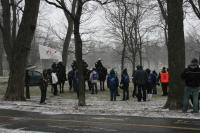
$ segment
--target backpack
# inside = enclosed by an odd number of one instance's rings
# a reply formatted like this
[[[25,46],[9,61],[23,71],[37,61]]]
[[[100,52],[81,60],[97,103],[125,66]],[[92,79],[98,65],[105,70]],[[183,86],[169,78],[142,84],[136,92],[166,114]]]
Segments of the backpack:
[[[97,73],[93,73],[92,76],[92,80],[98,80],[98,77]]]
[[[56,84],[58,82],[58,78],[55,72],[54,74],[53,71],[51,75],[52,77],[52,84]]]
[[[147,82],[151,84],[152,82],[153,84],[153,75],[149,74],[148,77],[148,78]]]
[[[116,80],[115,76],[112,76],[109,81],[110,88],[115,88],[116,84]]]
[[[156,84],[157,80],[157,78],[155,74],[151,74],[153,83]]]
[[[126,84],[126,86],[129,82],[129,76],[128,75],[124,75],[124,84]]]

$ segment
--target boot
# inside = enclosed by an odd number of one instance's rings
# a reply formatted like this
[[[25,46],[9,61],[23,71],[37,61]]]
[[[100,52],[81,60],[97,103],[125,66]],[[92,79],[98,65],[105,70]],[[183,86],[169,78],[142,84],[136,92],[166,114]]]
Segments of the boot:
[[[153,100],[152,99],[152,94],[148,94],[149,101]]]
[[[147,94],[147,101],[150,101],[150,96],[149,95],[151,94]]]

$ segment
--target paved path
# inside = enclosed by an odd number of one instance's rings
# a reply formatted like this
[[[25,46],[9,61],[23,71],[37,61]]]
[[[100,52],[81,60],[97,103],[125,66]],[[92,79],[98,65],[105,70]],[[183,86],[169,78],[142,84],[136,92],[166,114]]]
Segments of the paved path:
[[[0,125],[2,128],[17,129],[45,132],[68,133],[126,133],[200,133],[200,120],[176,119],[165,119],[136,117],[120,116],[111,116],[77,115],[48,115],[37,113],[9,110],[4,109],[0,109]]]

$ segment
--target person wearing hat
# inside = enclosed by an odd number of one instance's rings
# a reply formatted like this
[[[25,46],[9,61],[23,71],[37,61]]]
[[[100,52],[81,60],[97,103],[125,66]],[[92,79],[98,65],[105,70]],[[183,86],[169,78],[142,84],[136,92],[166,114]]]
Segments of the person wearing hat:
[[[95,64],[96,69],[101,68],[103,66],[101,60],[102,62],[101,58],[98,58],[98,60]]]
[[[193,109],[192,113],[198,113],[199,111],[199,99],[198,99],[200,88],[200,69],[198,63],[198,61],[195,57],[193,60],[192,58],[191,64],[185,69],[181,75],[181,77],[185,82],[185,86],[183,100],[183,107],[182,109],[183,113],[186,113],[188,109],[190,96],[192,96],[193,102]]]
[[[98,73],[99,79],[98,78],[100,85],[100,91],[104,91],[105,89],[104,84],[106,79],[107,73],[107,71],[106,67],[104,67],[101,61],[102,61],[101,58],[98,58],[98,60],[95,64],[96,72]]]

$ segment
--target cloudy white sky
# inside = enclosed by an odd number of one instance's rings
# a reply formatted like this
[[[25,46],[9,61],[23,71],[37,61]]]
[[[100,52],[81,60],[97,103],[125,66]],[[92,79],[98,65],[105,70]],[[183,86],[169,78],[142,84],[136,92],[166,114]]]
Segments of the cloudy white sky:
[[[59,33],[64,37],[64,35],[66,32],[66,28],[63,27],[66,25],[67,25],[67,21],[62,11],[62,10],[50,5],[44,4],[44,2],[42,2],[41,18],[43,18],[42,23],[45,23],[47,27],[49,25],[50,25]],[[105,31],[107,26],[106,25],[105,14],[102,8],[99,6],[97,10],[93,14],[93,16],[91,20],[83,24],[84,30],[94,30],[97,32],[91,36],[97,39],[97,40],[105,42],[105,43],[109,41],[106,38],[106,33]],[[196,31],[200,31],[200,24],[199,26],[200,20],[196,19],[198,18],[192,13],[192,10],[189,10],[187,16],[184,21],[185,35],[194,31],[194,27]],[[153,34],[157,37],[157,35],[155,34],[160,34],[161,31],[158,31],[158,32]],[[149,18],[150,19],[151,19],[150,15]],[[149,36],[153,36],[152,34]],[[154,39],[156,38],[154,37],[153,37]],[[153,16],[152,17],[153,19]]]

